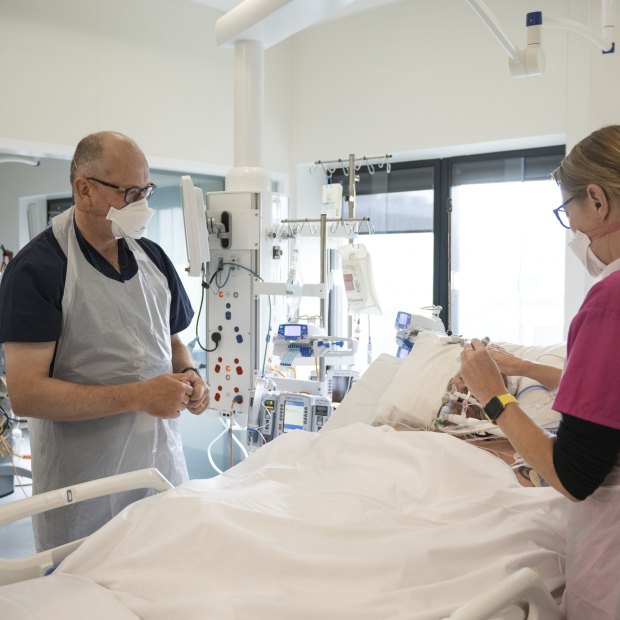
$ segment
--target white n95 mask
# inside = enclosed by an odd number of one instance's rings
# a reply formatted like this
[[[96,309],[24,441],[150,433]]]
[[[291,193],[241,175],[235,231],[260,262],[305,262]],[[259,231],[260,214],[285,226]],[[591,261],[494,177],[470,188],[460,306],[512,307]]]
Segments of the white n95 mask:
[[[594,253],[590,246],[591,240],[586,234],[581,231],[574,231],[573,238],[569,241],[568,245],[580,261],[586,268],[592,277],[598,277],[606,266]]]
[[[142,199],[127,205],[121,209],[111,207],[105,219],[112,221],[112,232],[115,238],[128,237],[135,239],[139,239],[145,234],[148,225],[155,211],[148,207],[147,199]]]

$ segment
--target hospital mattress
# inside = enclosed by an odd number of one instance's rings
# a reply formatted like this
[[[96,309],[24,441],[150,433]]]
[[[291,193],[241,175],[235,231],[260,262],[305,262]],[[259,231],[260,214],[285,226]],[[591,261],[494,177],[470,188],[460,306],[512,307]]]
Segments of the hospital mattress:
[[[525,566],[534,569],[550,593],[560,596],[564,581],[563,575],[567,500],[550,488],[525,488],[519,485],[510,468],[495,456],[446,434],[427,432],[403,432],[358,423],[318,434],[299,431],[281,436],[224,474],[208,480],[197,480],[133,504],[88,539],[49,576],[0,587],[2,618],[139,618],[152,619],[189,618],[297,620],[324,618],[348,620],[439,619]]]

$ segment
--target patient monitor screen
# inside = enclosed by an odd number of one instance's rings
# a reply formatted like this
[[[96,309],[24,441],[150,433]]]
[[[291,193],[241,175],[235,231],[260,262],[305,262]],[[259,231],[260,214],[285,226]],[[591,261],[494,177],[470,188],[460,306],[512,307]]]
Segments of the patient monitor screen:
[[[304,430],[304,409],[305,405],[304,401],[286,400],[285,402],[284,409],[283,432],[285,433],[292,430]]]
[[[295,337],[299,338],[302,336],[302,332],[301,325],[286,325],[284,328],[284,337]]]

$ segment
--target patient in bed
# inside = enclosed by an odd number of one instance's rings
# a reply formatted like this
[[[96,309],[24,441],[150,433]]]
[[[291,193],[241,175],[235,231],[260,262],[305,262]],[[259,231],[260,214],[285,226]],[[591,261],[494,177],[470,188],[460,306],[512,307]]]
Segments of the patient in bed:
[[[454,394],[454,387],[464,395],[463,385],[458,376],[462,346],[430,332],[419,333],[410,355],[404,361],[388,355],[379,356],[356,383],[324,428],[337,428],[359,421],[376,426],[388,425],[398,430],[440,430],[463,438],[478,446],[491,450],[516,469],[519,482],[530,485],[532,479],[539,485],[543,484],[520,460],[497,426],[484,418],[469,398],[465,413],[472,417],[462,416],[457,404],[452,413],[454,420],[441,420],[440,412]],[[488,344],[496,362],[505,376],[509,390],[518,398],[521,405],[539,425],[552,431],[558,426],[560,416],[552,407],[565,356],[565,344],[538,346],[526,346],[507,343]],[[527,475],[519,477],[519,472]]]
[[[520,483],[525,486],[546,486],[546,482],[516,454],[510,442],[506,438],[484,433],[471,435],[472,429],[468,426],[469,419],[487,421],[482,404],[470,395],[458,372],[449,380],[435,424],[438,430],[455,434],[455,429],[462,432],[465,439],[490,451],[514,468]],[[561,377],[561,369],[551,365],[525,359],[509,352],[499,345],[490,343],[486,346],[502,374],[507,392],[518,398],[522,395],[524,390],[539,390],[544,402],[553,399]],[[524,379],[533,380],[537,382],[521,388]]]
[[[385,354],[380,355],[353,386],[324,429],[343,427],[354,422],[361,422],[375,426],[388,425],[400,430],[435,430],[439,412],[448,399],[448,385],[458,380],[462,347],[458,344],[449,344],[438,334],[424,332],[419,334],[410,355],[404,360]],[[555,387],[561,373],[566,353],[565,344],[538,346],[528,346],[503,343],[489,346],[511,389],[531,416],[540,425],[549,429],[557,428],[560,415],[552,409]],[[471,419],[471,429],[503,436],[496,426],[485,420]]]
[[[355,384],[319,434],[300,431],[283,434],[222,475],[206,480],[197,480],[133,504],[86,541],[51,576],[30,582],[40,590],[0,588],[0,605],[4,617],[22,619],[26,603],[33,617],[40,607],[48,617],[131,618],[259,618],[309,620],[322,617],[355,620],[408,617],[412,620],[443,618],[478,593],[525,566],[536,571],[548,590],[559,599],[563,586],[567,500],[550,488],[523,489],[505,464],[464,442],[439,432],[403,433],[392,429],[436,430],[434,423],[449,381],[459,370],[460,345],[447,345],[431,333],[421,334],[406,361],[387,355],[379,357]],[[521,403],[527,403],[539,422],[546,419],[552,428],[558,418],[545,404],[551,393],[539,387],[540,381],[526,377],[516,381]],[[518,363],[516,358],[562,364],[563,351],[505,347],[505,363]],[[474,421],[496,433],[498,428],[482,420]]]
[[[538,383],[530,385],[525,389],[540,389],[549,392],[555,391],[558,387],[561,375],[561,369],[551,365],[525,359],[509,352],[501,346],[489,342],[487,348],[502,374],[507,392],[518,397],[523,390],[519,388],[523,378],[534,380]],[[473,396],[469,395],[465,383],[457,371],[448,383],[438,418],[443,421],[442,416],[455,413],[482,420],[486,419],[482,406]]]

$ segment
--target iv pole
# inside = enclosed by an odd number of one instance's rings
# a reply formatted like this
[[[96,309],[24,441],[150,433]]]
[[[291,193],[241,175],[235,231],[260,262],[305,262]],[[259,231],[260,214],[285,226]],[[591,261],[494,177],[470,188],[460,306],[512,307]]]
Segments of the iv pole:
[[[356,174],[356,163],[367,165],[370,172],[374,174],[374,167],[369,163],[374,160],[385,160],[386,172],[390,172],[389,160],[392,156],[389,154],[371,157],[356,158],[354,154],[349,154],[348,161],[348,194],[347,198],[348,208],[348,218],[328,219],[326,215],[322,214],[320,220],[320,276],[322,284],[327,285],[328,275],[327,222],[364,222],[370,222],[370,218],[356,218],[355,212],[356,192],[356,183],[359,179]],[[314,165],[320,165],[325,169],[325,165],[333,165],[340,166],[345,169],[344,162],[341,158],[337,160],[317,160]],[[328,310],[327,298],[323,297],[320,300],[320,313],[324,328]],[[351,337],[353,330],[352,318],[349,314],[347,325],[347,337]],[[319,379],[325,376],[325,360],[321,358],[319,372]],[[305,220],[310,222],[315,220]]]

